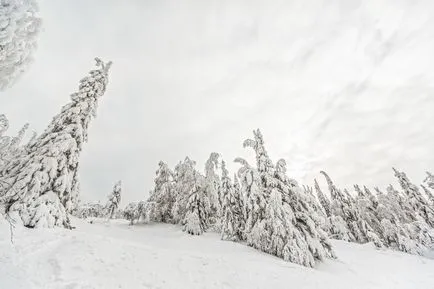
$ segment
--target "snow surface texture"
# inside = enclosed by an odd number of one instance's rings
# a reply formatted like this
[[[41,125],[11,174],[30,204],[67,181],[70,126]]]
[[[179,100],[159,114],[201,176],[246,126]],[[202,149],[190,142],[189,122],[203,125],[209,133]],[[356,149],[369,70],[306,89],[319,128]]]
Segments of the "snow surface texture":
[[[177,226],[158,224],[153,224],[142,226],[129,226],[126,220],[96,220],[93,225],[77,219],[72,220],[77,229],[71,231],[58,228],[30,230],[21,227],[14,230],[14,243],[10,243],[9,226],[4,220],[0,221],[0,287],[10,289],[45,289],[142,288],[174,288],[178,289],[211,288],[221,289],[228,288],[298,288],[331,288],[335,289],[362,288],[400,289],[409,288],[432,288],[434,281],[434,260],[392,251],[375,250],[372,244],[360,245],[337,241],[332,241],[340,260],[328,260],[313,269],[292,264],[234,242],[222,242],[217,234],[209,233],[199,237],[186,234]]]

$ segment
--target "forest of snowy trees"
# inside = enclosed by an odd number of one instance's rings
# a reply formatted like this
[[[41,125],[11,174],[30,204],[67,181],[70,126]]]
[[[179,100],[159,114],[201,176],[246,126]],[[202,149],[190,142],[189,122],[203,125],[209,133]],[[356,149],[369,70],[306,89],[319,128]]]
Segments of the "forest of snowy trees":
[[[413,254],[424,255],[428,250],[433,249],[434,239],[434,198],[431,191],[434,187],[434,176],[428,172],[424,183],[419,186],[413,185],[404,172],[392,169],[401,189],[396,189],[390,184],[384,192],[377,187],[372,191],[365,186],[354,185],[353,189],[338,189],[326,172],[320,171],[328,186],[328,192],[323,192],[316,178],[313,186],[301,186],[286,174],[286,162],[282,159],[274,163],[268,156],[260,130],[254,130],[254,139],[248,139],[243,143],[244,147],[253,149],[256,157],[256,164],[252,165],[240,157],[234,160],[241,165],[239,171],[231,178],[225,163],[217,153],[211,153],[203,174],[195,168],[196,163],[187,157],[171,170],[165,162],[160,162],[156,173],[155,184],[148,200],[127,205],[123,216],[132,222],[158,222],[178,224],[189,234],[200,235],[207,231],[217,232],[221,234],[221,239],[240,242],[288,261],[307,266],[312,266],[325,258],[336,258],[335,254],[328,238],[343,240],[362,244],[371,242],[378,248],[388,248]]]
[[[326,172],[320,171],[329,190],[324,193],[317,179],[313,180],[313,186],[302,186],[288,175],[286,161],[282,159],[275,161],[269,158],[262,133],[259,129],[253,131],[253,138],[244,140],[243,146],[256,156],[254,165],[239,157],[234,160],[240,167],[235,174],[230,173],[222,156],[215,152],[211,153],[202,172],[196,166],[196,162],[187,157],[172,169],[163,161],[159,162],[153,187],[147,200],[128,204],[124,209],[119,208],[123,192],[120,180],[115,184],[106,204],[94,203],[80,204],[80,189],[78,176],[81,150],[88,139],[88,125],[96,113],[98,102],[106,90],[111,62],[106,63],[96,58],[97,67],[81,80],[77,91],[71,95],[71,99],[54,118],[42,134],[25,137],[29,127],[26,123],[16,136],[6,136],[9,125],[7,117],[0,114],[0,214],[12,223],[30,228],[47,227],[63,227],[72,230],[71,216],[82,218],[126,218],[131,224],[155,222],[175,224],[190,235],[201,235],[207,232],[218,232],[222,240],[239,242],[287,261],[310,267],[328,258],[337,258],[329,240],[336,239],[359,243],[372,243],[379,248],[388,248],[413,254],[423,255],[434,247],[434,175],[428,172],[423,184],[415,185],[402,170],[392,169],[400,187],[389,186],[383,189],[377,187],[373,189],[356,184],[353,188],[339,189]],[[36,14],[36,4],[32,1],[1,1],[0,18],[0,91],[13,84],[31,60],[40,21]]]
[[[434,247],[434,175],[428,172],[424,183],[419,186],[412,183],[404,172],[392,169],[400,187],[396,188],[391,185],[384,191],[377,187],[371,190],[365,186],[356,185],[351,189],[338,189],[326,172],[321,171],[329,192],[323,192],[316,178],[312,186],[301,186],[286,174],[286,161],[281,159],[275,162],[269,158],[261,130],[253,130],[253,138],[244,140],[243,146],[253,152],[256,160],[255,164],[249,164],[245,159],[237,158],[233,161],[239,164],[239,169],[232,177],[219,153],[211,153],[202,172],[196,168],[196,162],[187,157],[172,169],[163,161],[159,162],[153,187],[147,200],[129,204],[122,210],[120,206],[122,190],[120,181],[115,184],[106,204],[94,203],[80,204],[78,175],[80,151],[87,140],[87,129],[90,121],[95,115],[98,100],[104,94],[108,81],[109,64],[97,59],[97,67],[81,80],[78,91],[71,95],[71,100],[52,121],[41,135],[34,134],[27,143],[22,143],[29,125],[25,124],[15,137],[5,136],[9,122],[4,115],[0,115],[0,202],[2,215],[14,222],[20,222],[28,228],[59,226],[72,229],[70,215],[82,218],[125,218],[132,224],[154,222],[177,224],[186,232],[193,235],[200,235],[206,232],[218,232],[223,240],[239,242],[294,263],[310,267],[327,258],[337,258],[329,239],[338,239],[350,242],[363,243],[372,242],[377,248],[389,248],[413,254],[422,255]]]

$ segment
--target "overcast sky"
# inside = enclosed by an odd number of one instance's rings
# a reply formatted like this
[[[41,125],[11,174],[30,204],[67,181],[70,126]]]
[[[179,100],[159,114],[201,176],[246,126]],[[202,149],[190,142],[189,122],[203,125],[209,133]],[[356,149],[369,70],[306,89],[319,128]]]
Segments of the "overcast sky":
[[[100,103],[97,117],[91,124],[89,138],[81,157],[82,199],[104,201],[116,180],[122,179],[124,186],[123,204],[145,198],[152,186],[158,160],[166,160],[172,167],[187,155],[196,160],[200,169],[211,151],[220,152],[234,173],[238,166],[231,161],[238,156],[252,158],[253,152],[242,148],[243,139],[252,137],[252,129],[262,129],[269,155],[275,160],[286,158],[291,174],[302,183],[311,183],[322,169],[326,170],[340,187],[357,183],[384,186],[394,181],[391,166],[405,170],[416,183],[422,181],[425,170],[434,170],[434,1],[395,0],[287,1],[250,1],[102,0],[96,1],[80,0],[70,1],[40,0],[40,8],[44,23],[34,64],[16,86],[0,94],[0,112],[8,114],[13,132],[26,122],[30,122],[32,129],[42,132],[51,119],[69,99],[69,95],[77,90],[78,82],[94,65],[94,56],[114,61],[107,91]]]

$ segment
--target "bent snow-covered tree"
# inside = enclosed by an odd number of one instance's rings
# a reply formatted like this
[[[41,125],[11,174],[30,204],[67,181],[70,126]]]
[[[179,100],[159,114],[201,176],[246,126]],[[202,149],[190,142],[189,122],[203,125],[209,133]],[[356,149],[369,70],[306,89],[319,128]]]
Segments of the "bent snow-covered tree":
[[[113,191],[109,196],[109,200],[106,207],[107,215],[108,218],[111,219],[113,218],[119,206],[121,199],[121,181],[118,181],[114,186]]]
[[[38,8],[35,0],[2,0],[0,3],[0,91],[4,90],[13,85],[26,69],[33,60],[33,53],[36,47],[37,36],[40,30],[41,21],[37,14]]]
[[[100,59],[96,59],[97,68],[91,71],[80,83],[78,92],[72,94],[70,103],[64,106],[59,114],[55,116],[44,133],[40,136],[14,161],[5,168],[5,174],[0,178],[10,185],[0,193],[0,197],[5,201],[7,212],[16,213],[26,227],[47,227],[60,226],[71,228],[69,213],[76,207],[79,193],[79,183],[78,178],[79,156],[83,145],[88,139],[87,129],[91,120],[95,115],[98,101],[105,92],[108,81],[108,72],[112,62],[103,63]]]

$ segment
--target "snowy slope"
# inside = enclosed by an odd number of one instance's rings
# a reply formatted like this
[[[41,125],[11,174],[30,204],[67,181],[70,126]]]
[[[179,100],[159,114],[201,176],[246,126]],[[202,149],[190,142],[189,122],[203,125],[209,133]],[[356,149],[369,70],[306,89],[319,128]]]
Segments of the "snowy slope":
[[[109,223],[88,224],[80,220],[75,220],[78,229],[71,231],[61,229],[45,230],[32,230],[16,228],[13,246],[10,241],[9,229],[6,223],[0,223],[0,288],[14,289],[19,288],[172,288],[274,288],[331,288],[335,289],[362,288],[434,288],[434,260],[390,251],[377,251],[370,245],[358,245],[337,241],[333,242],[340,259],[336,261],[329,261],[315,269],[310,269],[298,266],[259,252],[240,244],[220,241],[216,234],[210,233],[200,237],[190,236],[182,232],[179,227],[168,225],[143,225],[131,227],[124,221],[116,221]]]

